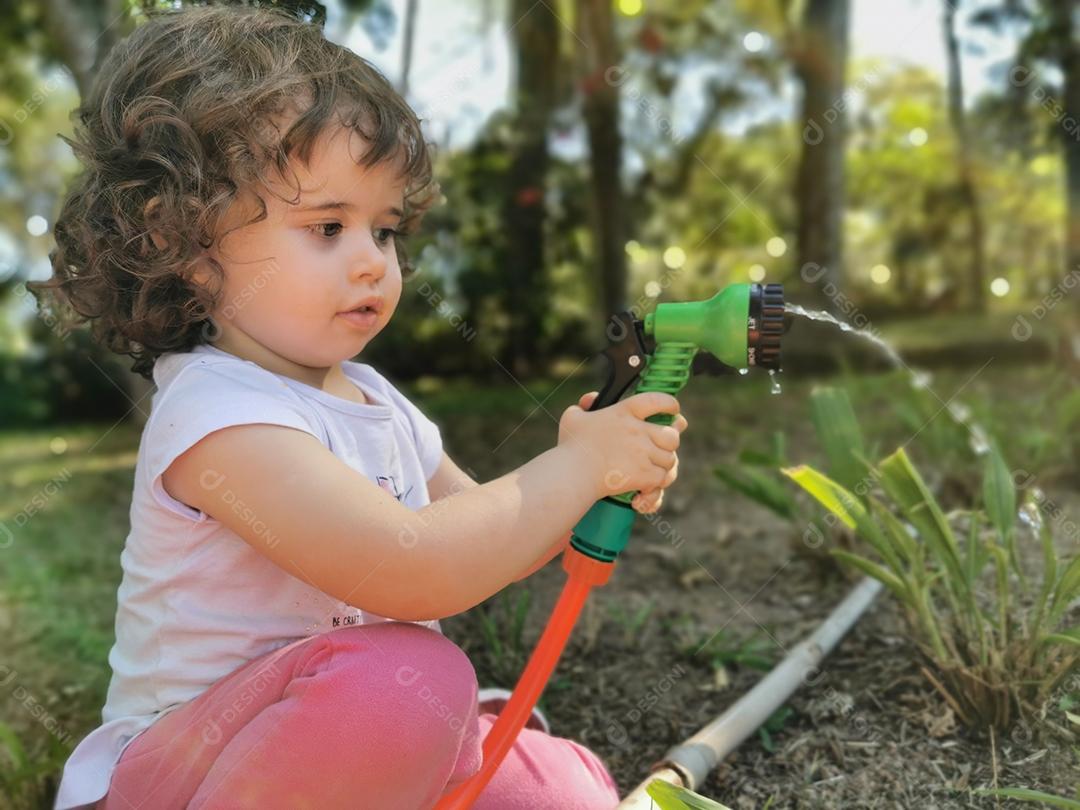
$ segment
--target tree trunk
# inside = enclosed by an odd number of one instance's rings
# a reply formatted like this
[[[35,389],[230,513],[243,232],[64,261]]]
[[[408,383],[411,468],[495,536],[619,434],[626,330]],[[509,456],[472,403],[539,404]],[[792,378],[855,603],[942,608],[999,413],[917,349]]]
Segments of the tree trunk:
[[[796,201],[798,214],[797,251],[801,279],[806,283],[808,298],[830,309],[836,292],[843,288],[842,223],[844,204],[846,125],[843,97],[847,50],[849,15],[849,0],[808,0],[795,52],[795,67],[804,88],[802,113],[803,151],[796,183]]]
[[[959,189],[969,215],[969,241],[970,253],[969,276],[969,305],[972,312],[986,312],[985,274],[985,231],[973,165],[971,143],[967,128],[963,104],[964,98],[962,70],[959,53],[959,45],[955,31],[955,14],[958,0],[944,0],[943,26],[948,58],[948,101],[950,120],[956,137],[959,178]]]
[[[559,53],[560,23],[547,5],[529,0],[512,0],[509,7],[512,40],[516,57],[516,78],[510,162],[504,204],[504,215],[507,228],[507,304],[511,317],[507,340],[503,350],[503,364],[516,375],[529,375],[542,366],[544,358],[538,356],[543,343],[543,322],[549,299],[546,281],[544,234],[546,177],[549,163],[547,136],[557,90],[557,61],[552,57]]]
[[[584,67],[584,112],[590,150],[591,194],[596,252],[599,265],[599,301],[601,322],[627,308],[627,273],[625,249],[626,238],[624,214],[626,206],[620,175],[622,163],[622,138],[619,130],[618,83],[610,72],[619,65],[610,0],[578,0],[579,29],[583,43],[581,50]]]
[[[407,98],[409,85],[409,77],[411,70],[413,48],[415,37],[415,24],[419,0],[407,0],[404,14],[403,37],[403,45],[401,71],[399,83],[399,92],[403,98]]]
[[[1057,281],[1068,293],[1069,297],[1059,319],[1059,360],[1075,379],[1080,379],[1080,287],[1075,282],[1080,273],[1080,135],[1075,127],[1080,117],[1080,27],[1075,19],[1072,0],[1048,0],[1058,60],[1063,76],[1063,116],[1058,124],[1063,142],[1066,173],[1066,191],[1067,201],[1065,231],[1065,278]],[[1064,127],[1066,121],[1073,121],[1073,127]]]

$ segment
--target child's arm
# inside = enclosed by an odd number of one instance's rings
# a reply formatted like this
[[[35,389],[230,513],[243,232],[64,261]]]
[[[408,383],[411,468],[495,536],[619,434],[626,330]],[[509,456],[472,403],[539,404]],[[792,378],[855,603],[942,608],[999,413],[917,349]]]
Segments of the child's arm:
[[[433,502],[452,494],[477,486],[478,482],[474,480],[455,463],[444,451],[439,465],[431,479],[427,483],[429,500]]]
[[[480,485],[460,468],[444,451],[441,462],[435,473],[428,482],[429,499],[433,502],[447,496]],[[569,535],[561,538],[541,555],[540,559],[527,570],[519,576],[515,577],[515,581],[523,580],[542,568],[562,551],[568,543]]]
[[[390,618],[411,621],[445,618],[475,606],[524,574],[557,544],[597,499],[626,490],[668,486],[681,428],[645,423],[644,416],[659,412],[677,413],[678,403],[669,394],[639,394],[590,414],[574,406],[562,416],[559,445],[496,480],[449,495],[415,512],[340,460],[309,434],[279,426],[252,424],[229,427],[209,434],[174,461],[162,478],[169,495],[217,519],[283,569],[337,599]]]

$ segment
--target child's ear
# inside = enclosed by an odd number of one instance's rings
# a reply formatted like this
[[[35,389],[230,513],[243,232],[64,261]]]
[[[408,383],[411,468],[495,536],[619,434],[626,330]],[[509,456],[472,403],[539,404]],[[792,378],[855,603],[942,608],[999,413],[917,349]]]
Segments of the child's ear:
[[[192,282],[202,287],[208,287],[210,281],[213,277],[213,273],[207,265],[205,259],[200,259],[194,266],[194,271],[191,277]]]
[[[160,203],[160,197],[154,196],[144,205],[143,214],[143,221],[148,225],[154,221],[154,212]],[[168,243],[162,234],[156,229],[150,226],[149,231],[150,238],[157,250],[163,250],[167,247]]]
[[[195,272],[191,275],[191,280],[200,286],[205,287],[213,276],[212,271],[205,266],[203,261],[197,263]],[[158,229],[150,228],[148,236],[157,250],[163,250],[167,248],[168,242]],[[145,204],[143,211],[144,221],[148,223],[152,221],[154,211],[160,203],[160,198],[156,195]]]

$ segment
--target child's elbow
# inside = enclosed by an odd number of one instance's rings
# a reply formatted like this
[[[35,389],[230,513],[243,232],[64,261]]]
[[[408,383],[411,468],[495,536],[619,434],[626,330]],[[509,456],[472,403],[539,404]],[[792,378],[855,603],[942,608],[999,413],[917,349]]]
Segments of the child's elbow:
[[[410,543],[390,543],[385,558],[371,570],[366,583],[361,583],[345,601],[355,607],[392,620],[407,622],[433,621],[456,615],[468,607],[461,602],[466,596],[454,583],[454,576],[435,558],[418,533]]]

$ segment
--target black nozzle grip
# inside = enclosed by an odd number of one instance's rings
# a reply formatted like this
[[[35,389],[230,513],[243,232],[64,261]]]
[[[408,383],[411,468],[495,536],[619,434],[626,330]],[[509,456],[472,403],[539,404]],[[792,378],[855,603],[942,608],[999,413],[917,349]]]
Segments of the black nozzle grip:
[[[607,329],[607,335],[611,343],[601,354],[608,360],[607,380],[588,410],[592,411],[609,406],[619,401],[625,393],[636,381],[645,367],[648,353],[641,323],[629,312],[624,312],[612,317]]]

